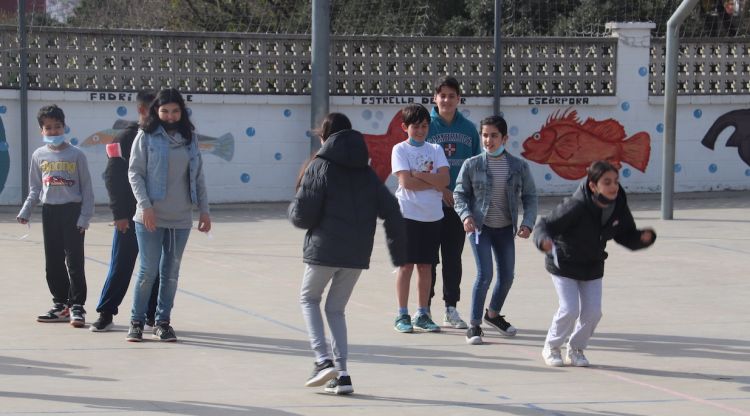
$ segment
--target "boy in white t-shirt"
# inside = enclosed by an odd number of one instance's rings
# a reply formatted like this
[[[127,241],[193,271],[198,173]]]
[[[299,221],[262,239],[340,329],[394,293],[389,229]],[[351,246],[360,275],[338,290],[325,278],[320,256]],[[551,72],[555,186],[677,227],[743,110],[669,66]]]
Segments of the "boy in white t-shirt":
[[[402,109],[402,129],[407,132],[409,139],[394,146],[392,152],[392,173],[398,178],[399,184],[396,194],[401,210],[406,222],[407,240],[407,264],[399,267],[397,276],[396,289],[398,305],[398,315],[395,322],[395,331],[407,333],[417,330],[424,332],[440,332],[440,327],[433,322],[428,312],[428,304],[431,282],[431,265],[437,263],[442,217],[442,191],[450,182],[449,167],[445,154],[441,146],[425,142],[429,129],[430,115],[426,108],[418,104],[411,104]],[[413,321],[409,316],[407,307],[412,271],[417,265],[418,309]]]

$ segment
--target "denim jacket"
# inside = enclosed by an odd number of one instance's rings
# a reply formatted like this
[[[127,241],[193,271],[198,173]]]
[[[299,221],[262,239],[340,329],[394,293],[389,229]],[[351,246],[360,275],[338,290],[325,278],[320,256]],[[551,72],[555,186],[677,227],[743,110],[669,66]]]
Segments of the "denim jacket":
[[[471,215],[477,228],[481,230],[486,215],[490,206],[492,191],[491,187],[492,183],[491,173],[487,168],[487,154],[484,152],[478,155],[466,160],[461,167],[454,192],[454,208],[462,221]],[[514,233],[517,233],[518,205],[519,195],[523,205],[523,218],[521,224],[533,230],[537,214],[537,197],[535,184],[530,172],[528,165],[525,161],[506,152],[505,156],[508,160],[509,167],[507,191],[507,197]]]
[[[169,156],[169,139],[166,132],[161,125],[151,133],[139,130],[132,146],[128,176],[139,208],[143,209],[151,207],[151,202],[164,199],[167,191],[168,160]],[[199,207],[201,213],[209,213],[209,207],[202,165],[202,159],[197,142],[197,135],[194,134],[189,146],[189,178],[191,202]]]

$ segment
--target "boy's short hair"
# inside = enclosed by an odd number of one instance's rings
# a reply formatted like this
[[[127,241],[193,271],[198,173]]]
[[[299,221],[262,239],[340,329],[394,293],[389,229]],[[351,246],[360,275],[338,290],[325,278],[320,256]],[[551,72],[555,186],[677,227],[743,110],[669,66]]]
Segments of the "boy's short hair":
[[[419,123],[425,121],[430,121],[430,115],[427,109],[423,105],[414,103],[416,104],[410,104],[403,108],[401,111],[403,122],[406,126],[408,126]]]
[[[45,118],[53,119],[62,122],[63,125],[65,125],[65,116],[63,110],[53,103],[52,105],[41,107],[37,115],[37,120],[40,127],[43,127],[43,123]]]
[[[157,94],[152,90],[142,90],[137,93],[136,98],[136,102],[138,106],[148,107],[155,98]]]
[[[461,94],[459,81],[455,77],[451,76],[446,76],[437,80],[434,91],[436,95],[441,92],[439,91],[444,87],[452,88],[456,93],[459,97]]]
[[[480,125],[480,132],[482,127],[482,126],[489,125],[495,126],[502,135],[502,136],[506,136],[508,133],[507,123],[502,116],[497,115],[493,115],[485,118],[481,120]]]

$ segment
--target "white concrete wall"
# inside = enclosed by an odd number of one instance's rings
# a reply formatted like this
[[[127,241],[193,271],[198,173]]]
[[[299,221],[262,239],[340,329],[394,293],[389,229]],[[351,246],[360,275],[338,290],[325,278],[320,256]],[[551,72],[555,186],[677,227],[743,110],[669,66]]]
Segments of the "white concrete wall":
[[[310,97],[283,96],[190,95],[188,105],[198,133],[214,137],[231,134],[235,152],[230,161],[209,153],[204,157],[210,200],[214,202],[281,201],[292,198],[295,178],[309,151]],[[587,117],[599,121],[613,119],[623,126],[627,138],[641,131],[650,135],[651,153],[646,172],[641,172],[624,162],[620,182],[631,192],[659,192],[662,172],[663,99],[648,97],[648,29],[625,26],[619,29],[617,97],[557,97],[503,98],[501,107],[509,126],[509,152],[521,155],[524,142],[536,133],[553,113],[576,110],[582,123]],[[678,192],[727,189],[750,190],[750,167],[739,158],[737,148],[724,146],[732,128],[722,133],[714,150],[703,147],[701,140],[715,119],[732,110],[750,108],[750,96],[718,96],[714,97],[680,97],[678,101],[675,187]],[[69,138],[86,152],[95,185],[96,203],[107,203],[107,194],[101,178],[106,162],[103,145],[88,145],[87,139],[95,133],[112,128],[117,119],[136,120],[134,95],[124,93],[54,92],[31,91],[29,110],[30,152],[42,144],[35,115],[41,106],[56,102],[65,112]],[[356,129],[368,134],[384,134],[392,118],[407,101],[429,102],[429,97],[331,97],[331,110],[347,113]],[[9,151],[9,173],[0,193],[0,205],[19,205],[28,190],[21,190],[21,153],[18,91],[0,89],[0,119],[3,123],[7,146],[0,141],[0,152]],[[564,194],[573,190],[578,181],[561,178],[546,164],[529,161],[537,186],[541,194]],[[459,110],[476,124],[493,111],[491,98],[466,98]]]

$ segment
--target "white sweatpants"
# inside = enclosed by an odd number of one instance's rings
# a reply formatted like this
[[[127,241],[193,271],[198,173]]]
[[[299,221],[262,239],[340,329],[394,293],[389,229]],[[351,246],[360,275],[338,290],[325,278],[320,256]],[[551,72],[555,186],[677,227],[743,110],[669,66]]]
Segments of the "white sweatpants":
[[[585,349],[596,327],[602,316],[602,278],[589,281],[581,281],[555,275],[551,275],[552,280],[559,298],[559,308],[554,316],[545,341],[551,348],[559,348],[564,345],[568,337],[570,337],[568,343],[572,349]]]

